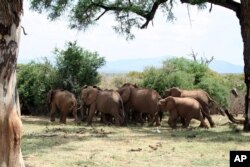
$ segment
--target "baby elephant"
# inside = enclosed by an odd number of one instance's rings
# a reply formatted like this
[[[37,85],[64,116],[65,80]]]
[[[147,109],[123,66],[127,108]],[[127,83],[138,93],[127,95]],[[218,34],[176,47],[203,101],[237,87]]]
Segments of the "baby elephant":
[[[204,121],[202,114],[203,113],[204,115],[204,112],[199,102],[196,100],[192,98],[182,98],[169,96],[169,97],[166,98],[159,101],[160,109],[161,107],[162,111],[169,111],[170,114],[169,117],[168,123],[171,128],[176,128],[177,118],[180,116],[183,124],[183,127],[188,127],[191,120],[192,119],[196,119],[200,121],[201,123],[201,127],[209,128],[208,127],[208,126]]]

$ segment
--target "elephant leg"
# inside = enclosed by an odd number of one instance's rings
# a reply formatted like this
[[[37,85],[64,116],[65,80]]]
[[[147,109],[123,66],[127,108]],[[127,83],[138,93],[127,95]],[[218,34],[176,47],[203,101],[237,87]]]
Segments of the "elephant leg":
[[[213,120],[212,119],[211,114],[210,116],[210,111],[208,107],[209,106],[204,106],[206,107],[203,107],[205,114],[202,115],[205,116],[208,120],[211,127],[215,127],[215,124]],[[203,126],[201,122],[200,126]]]
[[[173,118],[169,117],[168,123],[171,128],[175,129],[176,127],[176,125],[177,121],[176,123],[177,120]]]
[[[108,114],[102,113],[101,114],[101,119],[102,123],[103,123],[107,125],[111,125],[112,123],[112,116]]]
[[[153,113],[155,114],[147,114],[150,116],[151,120],[150,124],[149,125],[149,126],[153,126],[154,122],[156,122],[156,126],[160,126],[160,122],[158,113]]]
[[[90,107],[88,119],[88,121],[87,125],[91,125],[94,114],[95,114],[96,106],[95,104],[92,104]]]
[[[66,124],[66,122],[67,112],[63,110],[62,110],[60,114],[60,122],[64,124]]]
[[[187,128],[189,126],[191,119],[192,118],[187,118],[185,119],[184,120],[185,124],[184,124],[183,128]]]
[[[124,117],[125,121],[126,122],[127,122],[131,121],[130,117],[131,119],[131,112],[129,111],[131,111],[127,105],[124,105],[124,109],[125,119]]]
[[[200,127],[202,127],[208,129],[209,128],[207,124],[205,123],[204,119],[199,120],[201,121]]]
[[[74,107],[72,113],[74,117],[76,123],[81,123],[79,122],[78,122],[77,109],[78,108]]]
[[[136,112],[136,122],[142,123],[141,124],[142,126],[144,123],[142,116],[142,112]]]
[[[50,112],[51,110],[50,115],[50,119],[52,123],[53,121],[54,123],[55,119],[57,108],[55,103],[52,103],[51,106]]]
[[[206,128],[208,129],[209,127],[208,126],[205,122],[203,118],[202,114],[200,114],[200,118],[198,120],[201,122],[199,127]]]
[[[120,117],[118,112],[115,112],[113,115],[115,120],[115,124],[116,126],[120,126]]]
[[[180,119],[182,124],[182,127],[185,127],[185,119],[181,117]]]

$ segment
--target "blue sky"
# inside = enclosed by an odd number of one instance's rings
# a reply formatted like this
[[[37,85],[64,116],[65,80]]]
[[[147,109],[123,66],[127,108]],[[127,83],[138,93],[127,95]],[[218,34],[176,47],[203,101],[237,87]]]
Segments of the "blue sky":
[[[112,16],[106,16],[101,19],[96,26],[94,26],[85,32],[82,31],[70,30],[65,17],[55,22],[48,21],[46,14],[39,14],[29,10],[29,5],[27,1],[24,1],[24,15],[22,19],[22,25],[28,34],[26,37],[22,33],[18,62],[26,62],[32,60],[38,60],[42,57],[48,57],[53,58],[53,51],[55,47],[63,48],[66,42],[77,40],[79,45],[88,50],[98,52],[100,56],[104,56],[108,62],[121,59],[142,58],[169,56],[188,57],[192,50],[200,56],[210,57],[214,56],[216,60],[222,60],[239,65],[243,65],[243,45],[240,30],[239,22],[234,12],[221,7],[213,6],[213,10],[210,14],[208,9],[200,11],[195,7],[189,6],[191,19],[191,25],[188,15],[187,5],[179,4],[175,7],[174,12],[177,19],[173,22],[167,22],[159,10],[152,24],[149,24],[147,29],[140,30],[134,29],[133,31],[136,38],[131,41],[126,41],[125,37],[120,36],[113,31],[112,26],[116,24],[113,20]]]

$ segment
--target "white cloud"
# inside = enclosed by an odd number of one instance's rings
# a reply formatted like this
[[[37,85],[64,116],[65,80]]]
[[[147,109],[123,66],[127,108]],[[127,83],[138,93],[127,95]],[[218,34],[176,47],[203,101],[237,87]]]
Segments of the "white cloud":
[[[242,42],[238,20],[233,12],[217,6],[213,6],[213,10],[210,14],[207,10],[199,11],[194,7],[190,6],[191,26],[186,5],[178,4],[175,10],[175,14],[177,19],[174,23],[168,22],[158,13],[154,21],[154,27],[150,24],[146,30],[135,30],[134,33],[136,37],[133,41],[126,41],[125,37],[121,37],[114,32],[111,26],[115,24],[111,16],[106,16],[100,21],[98,26],[94,26],[85,32],[78,32],[67,28],[67,23],[63,21],[49,22],[44,14],[39,14],[29,11],[25,0],[24,16],[22,24],[25,28],[28,34],[27,36],[22,36],[20,50],[20,59],[33,59],[44,56],[53,56],[52,52],[55,47],[63,48],[66,41],[70,41],[77,40],[79,45],[91,51],[96,51],[102,56],[106,57],[107,60],[114,60],[128,58],[158,57],[163,56],[186,56],[190,53],[192,49],[201,56],[209,57],[213,56],[218,60],[224,60],[236,64],[243,64],[243,49]]]

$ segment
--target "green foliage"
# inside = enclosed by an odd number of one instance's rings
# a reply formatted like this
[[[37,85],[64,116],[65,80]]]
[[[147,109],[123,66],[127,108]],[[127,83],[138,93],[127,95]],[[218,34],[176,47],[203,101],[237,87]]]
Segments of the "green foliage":
[[[78,46],[76,42],[69,42],[66,46],[66,50],[60,49],[55,49],[55,54],[57,55],[56,62],[56,68],[46,59],[42,63],[37,63],[33,61],[27,64],[22,64],[18,65],[17,72],[18,89],[22,106],[22,111],[27,109],[29,113],[36,114],[41,107],[44,113],[45,112],[46,102],[46,96],[47,92],[51,89],[56,89],[60,88],[68,90],[78,95],[82,86],[86,84],[91,85],[97,84],[100,80],[100,77],[97,71],[101,66],[105,64],[105,59],[101,57],[95,52],[94,53],[84,50]]]
[[[203,75],[201,82],[195,86],[197,87],[195,88],[200,88],[207,91],[210,96],[221,104],[222,106],[227,107],[228,105],[228,97],[230,92],[230,88],[232,87],[228,87],[228,86],[225,82],[222,76],[218,77],[214,77],[210,75],[205,75],[204,77]]]
[[[210,70],[206,65],[190,60],[183,58],[172,58],[163,62],[162,68],[146,68],[143,73],[144,77],[142,82],[142,86],[155,89],[161,94],[163,94],[164,90],[167,88],[175,87],[179,87],[183,89],[197,89],[201,88],[208,92],[211,96],[213,98],[221,104],[221,105],[226,106],[228,105],[227,100],[231,88],[231,84],[228,84],[228,80],[224,78],[220,75]]]
[[[33,61],[25,65],[26,64],[19,64],[17,68],[17,84],[19,92],[20,100],[23,109],[29,110],[29,108],[43,106],[46,104],[46,95],[49,90],[53,87],[56,76],[56,72],[55,68],[51,65],[47,59],[45,59],[44,63],[37,63]]]
[[[93,53],[82,49],[81,47],[77,46],[76,42],[71,43],[70,41],[66,46],[66,50],[55,49],[55,53],[57,56],[56,60],[57,62],[57,66],[56,64],[58,75],[58,79],[57,83],[58,87],[60,87],[66,89],[75,93],[79,93],[81,87],[86,84],[88,85],[92,85],[96,84],[100,81],[100,77],[97,70],[106,63],[104,57],[100,57],[97,52],[93,52]]]
[[[153,1],[141,1],[133,0],[129,1],[119,0],[112,1],[106,0],[79,0],[75,1],[63,0],[31,0],[31,9],[40,12],[40,13],[44,11],[48,14],[48,18],[54,20],[59,17],[67,15],[69,19],[70,28],[85,30],[96,23],[102,16],[108,13],[113,14],[117,23],[116,25],[113,25],[114,30],[119,34],[126,35],[127,39],[131,39],[135,38],[131,31],[133,27],[140,28],[145,28],[153,18],[156,11],[151,9],[159,6],[166,15],[168,20],[173,20],[174,16],[172,10],[174,1],[167,2]]]
[[[225,74],[224,77],[226,80],[231,81],[229,82],[228,83],[231,88],[236,88],[236,89],[241,91],[245,91],[246,87],[245,89],[244,76],[244,74]]]

